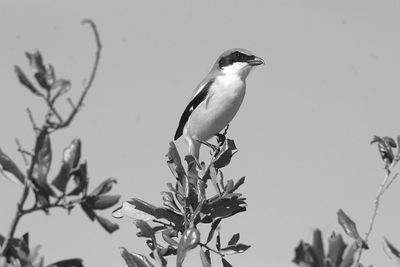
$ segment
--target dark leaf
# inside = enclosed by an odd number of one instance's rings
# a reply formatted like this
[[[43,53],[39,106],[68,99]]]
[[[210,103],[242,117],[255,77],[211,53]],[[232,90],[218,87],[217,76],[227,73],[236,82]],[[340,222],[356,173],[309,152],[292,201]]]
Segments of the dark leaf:
[[[190,228],[186,230],[185,231],[182,236],[178,245],[177,257],[177,261],[176,265],[177,267],[181,267],[184,260],[188,251],[195,248],[198,244],[200,241],[200,232],[195,228]]]
[[[119,229],[119,225],[116,223],[112,222],[109,220],[101,216],[97,215],[96,214],[96,218],[97,220],[100,224],[107,232],[111,234],[112,233],[118,229]]]
[[[76,185],[76,187],[68,193],[68,196],[74,195],[78,195],[82,193],[85,195],[87,194],[87,190],[89,179],[87,175],[87,163],[85,162],[80,164],[79,165],[79,166],[73,170],[69,170],[69,166],[67,169],[68,173],[64,173],[64,175],[71,175]]]
[[[315,229],[313,233],[313,239],[312,246],[314,253],[316,262],[316,266],[323,266],[325,257],[321,231],[319,229]]]
[[[47,266],[48,267],[84,267],[82,259],[81,259],[75,258],[77,259],[70,259],[59,261],[55,263],[53,263]]]
[[[41,54],[38,50],[33,51],[35,52],[29,53],[31,52],[26,52],[25,54],[29,61],[29,63],[32,69],[36,72],[45,72],[45,68]]]
[[[38,96],[43,96],[36,88],[26,76],[22,70],[17,66],[15,66],[15,72],[19,80],[19,82],[27,88],[34,94]]]
[[[222,219],[223,218],[218,218],[214,220],[211,226],[211,227],[210,231],[208,235],[206,244],[208,244],[212,239],[216,229],[221,221]]]
[[[41,193],[50,196],[54,196],[56,195],[53,190],[49,185],[47,181],[47,176],[51,166],[52,156],[51,144],[50,139],[50,135],[46,131],[42,131],[37,138],[35,149],[35,154],[37,155],[36,159],[37,161],[34,167],[33,176],[35,185],[40,188]]]
[[[13,161],[0,149],[0,172],[8,179],[13,182],[18,183],[24,184],[25,182],[25,177],[24,175]],[[7,175],[5,172],[12,174],[13,175]]]
[[[315,256],[312,248],[309,244],[305,243],[302,242],[304,241],[300,241],[298,246],[295,249],[295,257],[292,261],[298,265],[302,266],[302,264],[306,264],[303,266],[314,266],[315,262]]]
[[[232,189],[231,192],[232,193],[238,189],[243,183],[244,185],[245,177],[246,176],[244,176],[240,178],[236,183]]]
[[[81,204],[81,207],[87,216],[93,221],[94,221],[97,215],[96,214],[92,208],[90,207],[85,203],[85,202]]]
[[[90,197],[88,197],[88,198],[90,202],[89,203],[91,204],[93,209],[100,209],[100,210],[109,208],[118,203],[120,198],[120,195],[99,195],[101,196],[96,196],[92,198]]]
[[[251,246],[243,244],[240,243],[235,245],[229,246],[228,246],[219,250],[221,254],[225,255],[229,255],[241,253],[245,252]]]
[[[240,235],[241,234],[237,233],[235,234],[234,234],[228,243],[228,246],[231,246],[236,245],[236,244],[239,240],[240,239]]]
[[[146,222],[143,220],[137,220],[135,221],[136,227],[141,231],[137,233],[137,236],[140,237],[154,238],[154,231],[152,227]]]
[[[56,188],[62,192],[65,192],[66,187],[70,177],[70,171],[78,165],[80,159],[81,151],[81,141],[78,139],[74,139],[69,146],[64,149],[63,154],[62,166],[60,172],[56,178],[52,181],[52,183]]]
[[[124,259],[128,267],[154,267],[154,265],[144,256],[140,254],[132,253],[128,252],[125,248],[122,247],[121,250],[121,255]]]
[[[396,148],[397,146],[395,140],[393,138],[386,136],[382,138],[387,145],[393,148]]]
[[[235,145],[234,141],[230,139],[226,139],[226,140],[220,150],[214,161],[214,164],[217,169],[222,168],[226,166],[230,163],[232,157],[237,151],[236,145]]]
[[[328,241],[328,258],[330,259],[333,266],[339,266],[342,260],[342,256],[346,246],[341,235],[337,235],[333,232],[332,234]]]
[[[222,259],[223,267],[234,267],[224,258],[220,258]]]
[[[168,209],[164,208],[156,207],[146,202],[139,199],[133,198],[132,200],[127,202],[127,203],[131,205],[129,207],[126,203],[125,206],[125,210],[123,209],[119,209],[114,212],[118,211],[122,212],[122,215],[126,215],[130,217],[130,212],[126,213],[127,209],[129,209],[129,211],[133,211],[137,210],[148,214],[151,215],[157,219],[165,219],[172,223],[176,226],[179,231],[183,229],[183,218],[182,216],[175,213]],[[120,213],[113,213],[113,216],[116,216],[121,215]],[[131,215],[135,217],[135,213]]]
[[[167,229],[162,232],[162,236],[164,240],[164,241],[173,246],[178,246],[178,242],[171,237],[176,237],[178,236],[178,232],[176,230],[172,229]]]
[[[234,195],[227,195],[223,198],[220,198],[216,200],[209,203],[205,203],[203,206],[202,213],[206,215],[202,220],[207,220],[209,216],[211,219],[222,218],[226,218],[234,215],[240,212],[246,211],[246,207],[247,205],[244,198],[241,198]]]
[[[228,194],[231,193],[234,187],[234,183],[233,180],[228,180],[224,188],[224,194]]]
[[[216,247],[218,251],[221,249],[221,243],[220,232],[218,232],[216,239]]]
[[[397,265],[400,265],[400,251],[391,243],[385,238],[384,239],[384,244],[383,242],[385,252],[389,258],[397,263]]]
[[[36,79],[36,80],[41,87],[46,90],[50,90],[51,86],[51,85],[47,83],[47,71],[43,72],[36,72],[34,75],[34,76]]]
[[[106,180],[101,183],[101,184],[96,187],[90,195],[94,195],[95,196],[105,194],[111,191],[113,184],[116,184],[117,182],[118,181],[114,178],[107,178]]]
[[[338,219],[339,224],[342,226],[346,234],[351,237],[356,241],[358,245],[364,249],[368,249],[368,246],[366,242],[362,239],[357,230],[356,225],[344,212],[342,209],[339,209],[337,213]]]
[[[179,180],[184,176],[185,176],[185,172],[182,164],[181,159],[174,143],[170,141],[169,145],[169,149],[167,155],[166,153],[168,167],[169,167],[172,173],[175,177],[175,178]]]
[[[200,256],[202,263],[203,267],[211,267],[211,264],[210,251],[207,249],[204,253],[203,249],[200,249]]]

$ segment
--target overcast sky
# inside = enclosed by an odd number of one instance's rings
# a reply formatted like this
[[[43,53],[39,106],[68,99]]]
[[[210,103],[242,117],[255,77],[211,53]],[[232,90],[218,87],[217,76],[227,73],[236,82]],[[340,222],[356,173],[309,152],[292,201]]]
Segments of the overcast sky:
[[[26,148],[32,148],[33,134],[25,110],[29,106],[38,120],[43,114],[42,103],[18,84],[12,68],[16,63],[28,71],[24,52],[37,48],[41,51],[46,62],[52,63],[58,75],[73,81],[72,96],[76,98],[90,72],[96,47],[90,27],[79,24],[82,19],[91,18],[96,22],[104,48],[97,77],[85,103],[85,107],[69,129],[53,135],[54,165],[51,174],[57,173],[62,150],[76,136],[83,141],[83,158],[87,160],[92,188],[110,175],[119,181],[113,192],[122,194],[122,201],[135,196],[160,206],[162,202],[159,192],[166,189],[165,183],[174,181],[163,157],[175,132],[180,116],[196,86],[208,72],[221,52],[232,47],[246,48],[266,61],[266,66],[257,67],[248,77],[246,97],[239,113],[231,124],[228,137],[235,139],[239,152],[224,173],[226,177],[236,179],[246,175],[247,179],[241,191],[248,199],[248,211],[224,221],[221,228],[223,242],[227,242],[232,234],[240,231],[242,242],[253,245],[246,253],[227,258],[235,266],[293,266],[294,248],[300,239],[311,241],[312,230],[319,227],[327,238],[332,231],[343,233],[336,219],[336,211],[342,207],[356,222],[362,235],[367,229],[372,211],[374,198],[384,174],[383,165],[375,146],[368,145],[373,135],[400,135],[399,113],[400,93],[400,1],[258,1],[124,1],[15,1],[1,0],[0,5],[0,124],[0,147],[23,167],[23,162],[16,150],[14,138],[18,137]],[[24,217],[17,231],[18,236],[30,230],[32,244],[43,244],[41,251],[47,263],[70,257],[81,257],[87,266],[125,266],[117,247],[124,246],[130,251],[148,254],[144,241],[135,237],[136,229],[128,219],[120,220],[121,229],[111,236],[77,209],[69,216],[63,211],[53,211],[54,216],[46,216],[40,213]],[[398,209],[400,185],[397,181],[384,197],[370,242],[370,250],[364,254],[363,263],[378,266],[395,266],[381,250],[384,235],[400,248],[400,217]],[[0,233],[6,234],[22,187],[0,178]],[[186,266],[201,266],[197,250],[189,255]],[[182,154],[187,152],[181,139],[176,142]],[[102,214],[111,219],[110,213]]]

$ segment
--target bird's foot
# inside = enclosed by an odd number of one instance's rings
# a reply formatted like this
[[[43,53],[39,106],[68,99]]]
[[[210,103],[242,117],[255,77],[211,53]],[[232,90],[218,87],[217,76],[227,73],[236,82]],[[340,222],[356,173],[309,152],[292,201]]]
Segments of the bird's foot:
[[[218,145],[220,148],[223,145],[226,140],[226,138],[227,132],[229,128],[229,124],[228,123],[224,130],[222,134],[220,133],[216,134]]]

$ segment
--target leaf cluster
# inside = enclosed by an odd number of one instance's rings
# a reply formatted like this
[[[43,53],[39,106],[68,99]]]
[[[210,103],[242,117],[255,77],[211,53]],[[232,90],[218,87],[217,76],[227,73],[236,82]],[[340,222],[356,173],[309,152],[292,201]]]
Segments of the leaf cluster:
[[[133,220],[139,231],[136,236],[146,238],[146,243],[151,251],[150,256],[158,266],[167,266],[166,256],[176,256],[176,267],[182,266],[187,253],[200,246],[200,256],[203,266],[211,266],[210,251],[221,257],[224,266],[231,266],[224,256],[245,252],[250,246],[238,242],[240,237],[239,233],[235,234],[226,245],[221,246],[221,235],[219,228],[221,221],[242,212],[246,211],[247,201],[237,190],[245,181],[244,176],[235,182],[231,179],[226,180],[221,169],[227,166],[237,150],[233,140],[227,139],[217,147],[214,147],[212,158],[208,166],[202,163],[200,169],[196,160],[190,155],[185,157],[187,168],[185,169],[180,156],[173,142],[171,142],[167,155],[167,163],[174,177],[175,182],[167,184],[169,190],[161,192],[163,203],[163,207],[158,207],[136,198],[123,202],[122,206],[113,212],[113,216],[117,218],[127,217]],[[145,255],[128,252],[124,247],[121,253],[128,266],[155,266]],[[199,224],[210,224],[210,229],[205,239],[197,228]],[[207,196],[209,183],[213,185],[216,193],[211,196]],[[209,245],[213,240],[215,236],[215,249]]]

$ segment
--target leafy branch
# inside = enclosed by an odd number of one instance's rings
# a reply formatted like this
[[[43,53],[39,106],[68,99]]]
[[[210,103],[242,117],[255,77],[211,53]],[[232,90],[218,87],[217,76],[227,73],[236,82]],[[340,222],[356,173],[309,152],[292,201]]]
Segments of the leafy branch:
[[[22,217],[33,212],[42,211],[49,215],[49,209],[60,208],[70,211],[78,204],[92,221],[97,220],[103,228],[110,233],[118,229],[118,225],[97,214],[96,210],[101,210],[109,208],[119,202],[120,196],[107,194],[111,189],[116,180],[112,178],[108,178],[95,188],[92,192],[88,193],[89,180],[86,161],[81,162],[81,141],[75,138],[64,150],[62,154],[62,162],[59,172],[50,184],[47,180],[53,157],[51,145],[51,134],[69,126],[82,107],[88,92],[92,86],[99,65],[101,52],[101,44],[99,34],[95,23],[90,20],[84,20],[82,24],[88,24],[93,31],[96,43],[96,51],[95,58],[88,82],[84,87],[76,104],[68,97],[67,101],[71,106],[71,110],[64,120],[61,112],[57,109],[56,102],[71,89],[71,81],[56,77],[55,71],[52,65],[45,65],[40,51],[26,52],[26,56],[33,71],[36,84],[29,79],[19,66],[15,66],[15,72],[20,83],[36,96],[43,99],[47,107],[43,124],[39,127],[36,123],[31,110],[27,109],[28,115],[36,136],[32,151],[22,148],[20,141],[16,139],[18,150],[21,154],[27,167],[26,175],[21,171],[11,158],[9,158],[0,148],[0,173],[12,181],[23,185],[23,189],[17,205],[15,214],[6,237],[0,236],[0,261],[5,258],[7,262],[17,262],[13,265],[33,266],[33,262],[30,256],[27,234],[21,239],[14,237],[18,225]],[[72,259],[56,263],[50,266],[83,266],[80,259]],[[31,191],[36,199],[30,208],[25,207]],[[66,191],[71,180],[76,185],[70,190]],[[37,266],[43,266],[42,260]],[[36,251],[30,251],[36,255]]]

